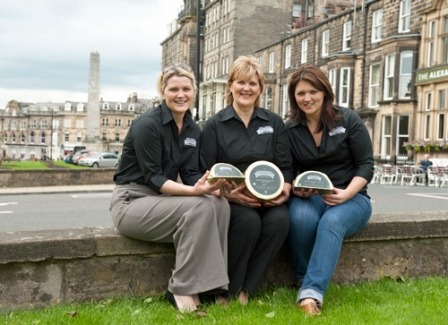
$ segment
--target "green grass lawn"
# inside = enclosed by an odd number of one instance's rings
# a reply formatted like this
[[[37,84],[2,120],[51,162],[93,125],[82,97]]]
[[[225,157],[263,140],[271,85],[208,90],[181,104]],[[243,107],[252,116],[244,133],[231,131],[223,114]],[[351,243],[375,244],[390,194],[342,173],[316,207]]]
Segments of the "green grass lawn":
[[[52,162],[52,166],[48,164],[48,163],[44,161],[37,160],[35,161],[3,161],[0,166],[0,170],[4,169],[5,170],[42,170],[54,168],[66,168],[77,169],[81,168],[82,169],[88,168],[90,167],[80,166],[73,164],[66,163],[63,161],[57,160]]]
[[[148,324],[228,324],[232,325],[247,324],[388,324],[448,324],[448,278],[428,278],[415,280],[400,280],[384,279],[377,282],[368,282],[357,284],[331,285],[327,294],[321,316],[306,318],[302,312],[295,307],[296,290],[291,288],[278,288],[274,290],[266,290],[251,299],[249,305],[243,306],[233,300],[227,307],[210,304],[205,305],[208,315],[204,318],[199,318],[195,315],[178,313],[162,296],[143,299],[112,299],[105,301],[75,305],[61,305],[40,310],[25,310],[0,313],[0,324]]]

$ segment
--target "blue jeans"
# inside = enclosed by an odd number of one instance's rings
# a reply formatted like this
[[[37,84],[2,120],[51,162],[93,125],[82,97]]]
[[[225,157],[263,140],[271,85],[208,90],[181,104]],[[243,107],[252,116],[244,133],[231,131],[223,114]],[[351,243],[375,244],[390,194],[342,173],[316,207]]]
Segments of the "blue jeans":
[[[297,301],[307,298],[314,298],[321,307],[323,298],[338,262],[344,238],[355,234],[367,224],[372,212],[371,203],[369,197],[361,194],[356,194],[352,199],[337,206],[327,206],[319,195],[306,199],[294,196],[289,199],[290,227],[289,238],[293,256],[294,280],[301,284]]]

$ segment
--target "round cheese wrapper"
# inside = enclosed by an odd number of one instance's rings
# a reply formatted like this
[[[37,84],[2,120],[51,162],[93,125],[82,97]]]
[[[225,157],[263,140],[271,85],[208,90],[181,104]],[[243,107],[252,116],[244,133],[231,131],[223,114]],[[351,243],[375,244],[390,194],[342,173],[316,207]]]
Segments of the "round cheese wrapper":
[[[261,200],[266,201],[276,198],[282,192],[284,184],[284,178],[282,173],[276,165],[267,161],[258,161],[251,164],[245,171],[245,184],[250,193]]]

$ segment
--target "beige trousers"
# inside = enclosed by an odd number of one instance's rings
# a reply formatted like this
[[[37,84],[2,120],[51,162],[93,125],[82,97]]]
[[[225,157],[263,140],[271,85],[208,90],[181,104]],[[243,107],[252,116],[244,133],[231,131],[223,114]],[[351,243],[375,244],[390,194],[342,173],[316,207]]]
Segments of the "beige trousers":
[[[211,195],[197,196],[182,196],[158,195],[146,186],[132,183],[128,185],[117,185],[113,192],[110,208],[113,221],[118,231],[125,236],[145,241],[174,243],[176,252],[175,265],[168,286],[168,290],[177,295],[190,295],[218,289],[227,290],[229,281],[227,273],[227,263],[228,231],[230,216],[230,208],[228,202],[223,198],[219,198]]]

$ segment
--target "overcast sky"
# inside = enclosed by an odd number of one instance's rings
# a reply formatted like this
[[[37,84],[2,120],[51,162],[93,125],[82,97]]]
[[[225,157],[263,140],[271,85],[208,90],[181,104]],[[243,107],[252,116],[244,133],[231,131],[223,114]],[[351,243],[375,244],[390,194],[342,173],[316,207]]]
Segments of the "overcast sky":
[[[100,97],[109,101],[125,101],[130,93],[137,92],[139,97],[148,98],[158,95],[156,88],[156,78],[161,69],[161,42],[168,36],[167,25],[176,17],[183,2],[181,0],[0,0],[0,109],[4,108],[9,100],[15,99],[21,102],[44,102],[87,101],[89,65],[90,53],[95,50],[100,53]]]

